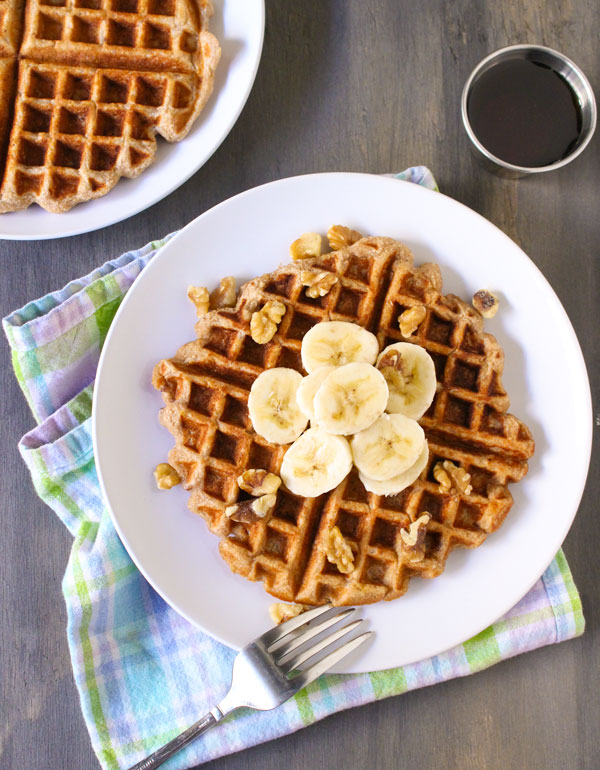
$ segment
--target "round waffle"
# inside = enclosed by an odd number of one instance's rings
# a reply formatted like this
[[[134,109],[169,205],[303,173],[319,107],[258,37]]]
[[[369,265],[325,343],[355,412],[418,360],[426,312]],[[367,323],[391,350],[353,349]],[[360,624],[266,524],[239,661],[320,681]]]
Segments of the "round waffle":
[[[232,570],[251,580],[262,580],[267,591],[280,599],[308,604],[362,604],[402,596],[412,576],[433,577],[442,573],[448,555],[454,547],[476,547],[502,523],[513,502],[507,485],[523,478],[535,446],[529,428],[507,412],[509,401],[501,382],[504,354],[493,336],[483,333],[483,321],[478,312],[453,295],[443,295],[440,269],[433,263],[415,267],[408,247],[392,239],[371,237],[321,257],[295,262],[247,283],[240,291],[236,308],[211,311],[198,320],[197,339],[154,367],[153,383],[166,400],[160,418],[177,442],[168,457],[190,491],[189,508],[204,517],[211,531],[220,537],[219,551]],[[260,468],[278,474],[286,447],[269,444],[253,431],[246,405],[251,384],[263,370],[277,366],[290,367],[304,373],[299,352],[304,334],[317,322],[333,320],[352,321],[376,333],[381,348],[404,339],[398,326],[398,315],[414,305],[425,305],[426,317],[409,341],[423,346],[434,360],[438,385],[434,402],[420,421],[428,441],[431,458],[418,480],[399,495],[383,497],[367,492],[354,471],[334,490],[315,499],[297,497],[281,486],[272,516],[247,524],[231,521],[224,509],[243,497],[236,480],[245,469]],[[287,309],[272,341],[260,346],[250,337],[250,317],[269,300],[281,301]],[[434,465],[448,459],[471,474],[472,493],[443,492],[433,476]],[[354,569],[345,575],[326,558],[328,535],[336,525],[354,553]],[[335,273],[339,280],[324,297],[308,298],[299,273],[312,268]],[[426,511],[430,514],[424,541],[424,557],[418,561],[403,545],[401,534]]]

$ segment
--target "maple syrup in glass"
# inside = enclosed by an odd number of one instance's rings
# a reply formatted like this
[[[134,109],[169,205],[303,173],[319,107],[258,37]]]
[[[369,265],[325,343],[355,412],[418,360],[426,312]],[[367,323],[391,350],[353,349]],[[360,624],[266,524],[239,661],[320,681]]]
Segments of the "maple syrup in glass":
[[[519,167],[534,168],[548,166],[568,156],[576,146],[582,131],[582,110],[577,96],[563,77],[547,65],[527,58],[515,58],[498,62],[485,71],[472,83],[467,103],[468,118],[473,132],[483,147],[496,158]]]

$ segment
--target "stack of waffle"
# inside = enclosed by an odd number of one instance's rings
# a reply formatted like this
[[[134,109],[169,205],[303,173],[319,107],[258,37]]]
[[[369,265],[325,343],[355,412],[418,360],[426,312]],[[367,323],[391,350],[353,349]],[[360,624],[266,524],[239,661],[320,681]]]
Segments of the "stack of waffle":
[[[210,311],[196,324],[197,340],[184,345],[173,358],[158,363],[152,381],[166,401],[160,419],[177,441],[168,458],[191,493],[188,507],[203,517],[212,532],[221,537],[220,553],[232,570],[251,580],[262,580],[267,591],[280,599],[308,604],[362,604],[402,596],[412,576],[434,577],[442,572],[449,554],[456,546],[477,547],[502,523],[513,502],[506,485],[522,479],[535,446],[529,429],[507,411],[509,400],[502,386],[503,353],[494,337],[483,332],[481,316],[457,297],[443,294],[439,268],[431,263],[414,268],[411,251],[395,240],[371,237],[319,258],[298,261],[247,283],[240,291],[236,308]],[[231,521],[224,509],[245,496],[236,481],[244,470],[257,467],[278,474],[286,447],[271,444],[253,432],[247,409],[249,389],[260,372],[275,366],[290,367],[304,373],[299,355],[303,335],[316,323],[333,320],[351,321],[374,332],[381,347],[404,340],[424,346],[434,360],[438,384],[434,402],[420,421],[429,443],[430,459],[419,480],[396,496],[380,496],[367,492],[354,471],[333,491],[312,499],[299,497],[280,486],[272,516],[247,524]],[[250,336],[250,317],[269,300],[280,300],[287,309],[274,338],[265,345],[256,344]],[[433,467],[447,459],[471,474],[471,493],[443,491],[433,476]],[[344,575],[327,558],[328,535],[336,525],[354,553],[353,571]],[[402,544],[401,532],[425,512],[431,515],[425,535],[423,559],[415,560]],[[314,299],[308,297],[299,273],[312,268],[335,273],[339,279],[327,295]],[[398,316],[413,305],[425,305],[426,317],[409,341],[399,331]]]
[[[212,10],[210,0],[0,0],[0,205],[0,213],[24,208],[35,202],[50,211],[63,212],[82,201],[101,196],[113,188],[121,176],[136,177],[155,159],[157,133],[169,141],[178,141],[186,135],[212,91],[215,70],[221,52],[218,42],[206,29]]]

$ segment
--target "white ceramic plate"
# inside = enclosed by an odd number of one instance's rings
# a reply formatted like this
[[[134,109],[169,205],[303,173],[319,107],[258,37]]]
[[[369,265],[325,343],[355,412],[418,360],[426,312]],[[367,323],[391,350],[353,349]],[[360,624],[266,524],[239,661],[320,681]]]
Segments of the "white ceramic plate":
[[[268,606],[273,600],[259,585],[232,574],[218,555],[217,538],[209,533],[202,519],[186,510],[187,494],[180,486],[167,493],[156,490],[152,472],[157,463],[164,461],[173,441],[156,417],[163,400],[150,384],[153,365],[193,337],[195,313],[185,294],[189,283],[215,286],[221,276],[233,274],[243,281],[288,261],[288,245],[301,233],[312,229],[324,233],[331,223],[343,223],[364,233],[393,236],[409,244],[419,263],[429,260],[440,264],[446,290],[467,299],[479,288],[491,288],[500,296],[501,310],[485,327],[498,338],[506,353],[504,383],[512,399],[512,411],[532,428],[537,448],[526,479],[512,488],[515,504],[503,527],[475,551],[453,551],[444,574],[435,580],[413,580],[404,598],[363,608],[377,637],[358,659],[342,667],[347,671],[379,670],[435,655],[473,636],[510,609],[540,576],[559,548],[575,515],[586,478],[591,442],[591,404],[586,370],[576,337],[558,298],[537,268],[507,236],[476,213],[447,197],[409,183],[368,175],[331,173],[285,179],[245,192],[215,207],[191,223],[156,256],[130,290],[110,330],[102,356],[94,396],[95,452],[103,489],[117,529],[132,558],[157,591],[186,618],[229,646],[239,648],[269,627]]]
[[[184,141],[171,144],[158,137],[158,149],[153,164],[135,179],[123,179],[105,196],[77,206],[63,214],[51,214],[35,204],[24,210],[0,216],[0,239],[21,240],[36,240],[64,237],[92,231],[115,223],[134,215],[159,201],[181,185],[209,159],[231,130],[246,102],[253,84],[261,56],[264,32],[264,0],[214,0],[215,12],[209,27],[219,41],[222,51],[215,78],[214,90],[207,104]]]

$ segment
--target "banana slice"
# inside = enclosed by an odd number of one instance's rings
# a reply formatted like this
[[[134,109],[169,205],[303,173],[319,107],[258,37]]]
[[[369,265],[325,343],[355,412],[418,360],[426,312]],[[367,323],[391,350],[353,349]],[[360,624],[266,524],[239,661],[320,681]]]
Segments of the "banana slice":
[[[374,364],[379,350],[379,346],[375,335],[358,325],[350,322],[334,321],[318,323],[305,334],[302,342],[301,351],[302,362],[305,370],[310,373],[325,365],[340,366],[353,362],[363,362]]]
[[[426,411],[432,402],[436,391],[436,374],[433,360],[427,351],[418,345],[404,342],[392,344],[382,351],[377,360],[377,367],[382,373],[385,378],[389,388],[389,398],[386,410],[391,413],[401,413],[413,419],[419,419]]]
[[[254,382],[251,388],[248,401],[249,415],[255,432],[271,443],[280,444],[292,443],[307,427],[308,419],[298,406],[296,394],[303,376],[293,369],[278,367],[263,371]]]
[[[286,487],[294,494],[310,498],[316,497],[335,488],[348,474],[352,466],[352,457],[348,441],[343,437],[328,434],[318,428],[310,428],[291,445],[285,454],[281,466],[280,475]]]
[[[354,463],[363,475],[375,481],[386,481],[406,471],[415,463],[421,452],[426,441],[423,429],[416,421],[401,414],[383,414],[368,428],[353,436],[351,440],[351,445]]]
[[[325,379],[318,389],[313,402],[315,419],[319,426],[329,433],[340,435],[349,435],[368,428],[384,411],[388,399],[389,391],[383,375],[369,363],[351,363],[344,366],[336,367]]]
[[[377,481],[370,478],[359,472],[359,477],[367,491],[380,495],[396,495],[415,482],[427,465],[429,457],[429,450],[426,442],[416,462],[409,469],[398,475],[386,481]]]
[[[298,389],[296,396],[298,404],[303,413],[311,420],[315,420],[314,407],[313,402],[317,391],[324,380],[336,368],[332,366],[324,366],[316,369],[310,374],[303,378]]]

